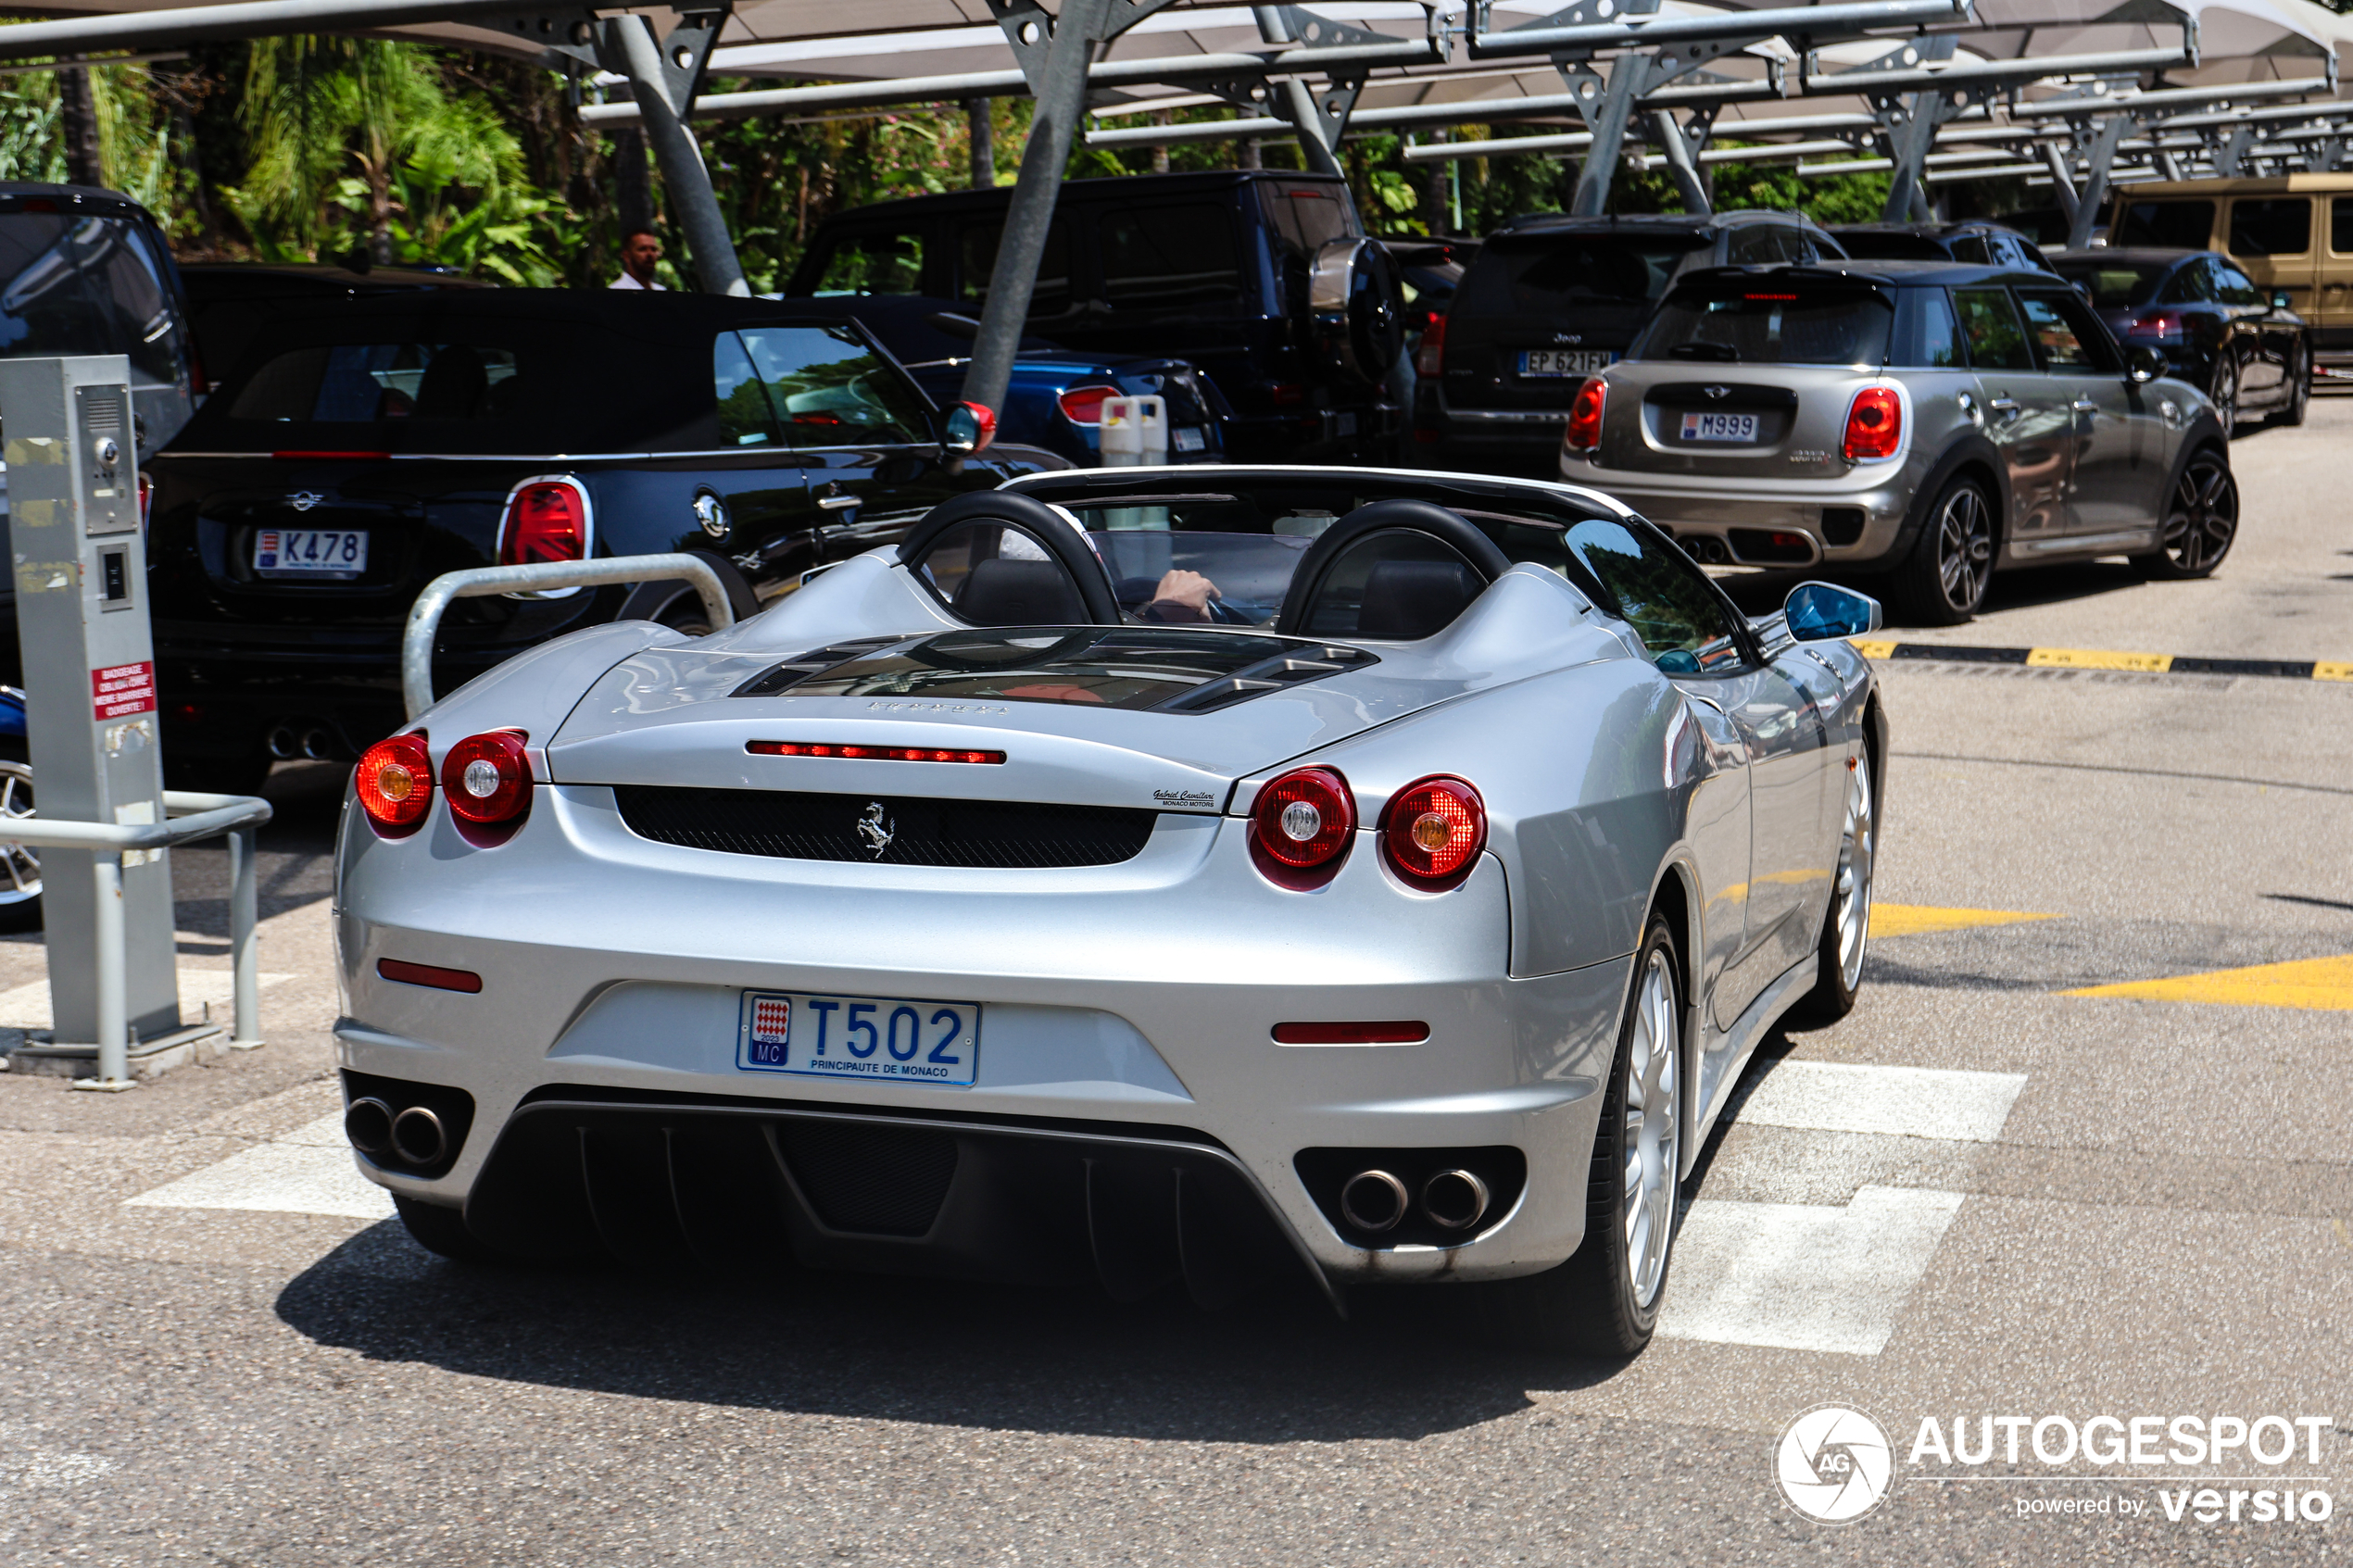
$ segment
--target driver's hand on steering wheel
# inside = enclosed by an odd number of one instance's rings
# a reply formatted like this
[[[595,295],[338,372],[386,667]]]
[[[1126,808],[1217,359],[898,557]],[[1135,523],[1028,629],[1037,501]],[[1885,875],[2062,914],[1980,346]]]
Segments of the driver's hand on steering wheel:
[[[1162,621],[1211,621],[1210,601],[1223,597],[1214,582],[1200,573],[1179,569],[1166,571],[1156,587],[1152,600],[1143,612],[1143,618]]]

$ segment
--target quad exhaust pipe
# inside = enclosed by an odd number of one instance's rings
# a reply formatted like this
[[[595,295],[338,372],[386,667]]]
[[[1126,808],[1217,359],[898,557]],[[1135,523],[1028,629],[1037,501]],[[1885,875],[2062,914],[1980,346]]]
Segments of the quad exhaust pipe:
[[[1415,1208],[1414,1196],[1402,1180],[1385,1169],[1374,1168],[1357,1172],[1341,1185],[1339,1200],[1342,1217],[1355,1229],[1372,1235],[1387,1234],[1407,1219]],[[1473,1172],[1450,1168],[1432,1174],[1423,1182],[1418,1198],[1420,1214],[1432,1224],[1448,1231],[1468,1231],[1477,1226],[1489,1211],[1491,1195],[1487,1183]]]

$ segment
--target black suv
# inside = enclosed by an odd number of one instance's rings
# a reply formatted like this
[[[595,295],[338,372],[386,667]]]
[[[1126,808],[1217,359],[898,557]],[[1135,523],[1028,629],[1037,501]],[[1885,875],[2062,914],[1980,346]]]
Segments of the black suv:
[[[1829,231],[1852,258],[1939,261],[1943,260],[2046,271],[2053,270],[2042,252],[2027,235],[2009,226],[1983,220],[1965,220],[1938,223],[1905,223],[1877,222],[1831,226]]]
[[[250,790],[278,757],[349,758],[402,722],[397,664],[408,609],[433,577],[464,568],[675,551],[707,558],[744,617],[815,569],[893,542],[942,499],[1065,462],[1047,452],[1006,445],[962,457],[948,445],[943,415],[862,327],[780,302],[639,291],[433,290],[353,300],[288,315],[152,465],[151,592],[169,771],[179,787]],[[706,614],[684,582],[459,599],[443,621],[434,656],[436,690],[445,691],[532,645],[598,622],[643,617],[697,632]]]
[[[1232,461],[1386,461],[1394,458],[1405,420],[1403,303],[1395,261],[1365,234],[1343,181],[1294,172],[1242,170],[1075,181],[1061,187],[1026,330],[1074,350],[1126,355],[1181,354],[1210,377],[1236,411],[1226,435]],[[821,225],[785,291],[788,296],[899,295],[941,296],[972,312],[984,306],[1011,190],[980,190],[891,201],[839,213]]]
[[[1675,278],[1696,268],[1843,258],[1844,253],[1826,232],[1794,211],[1736,211],[1700,217],[1679,215],[1596,218],[1537,215],[1516,219],[1488,239],[1465,274],[1446,313],[1420,340],[1414,438],[1416,467],[1555,477],[1561,432],[1577,388],[1623,353]]]

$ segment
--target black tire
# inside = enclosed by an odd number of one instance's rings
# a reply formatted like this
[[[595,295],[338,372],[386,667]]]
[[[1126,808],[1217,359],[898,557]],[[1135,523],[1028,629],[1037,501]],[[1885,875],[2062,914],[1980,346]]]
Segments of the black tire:
[[[2291,386],[2289,400],[2278,415],[2279,422],[2289,427],[2301,426],[2305,421],[2312,390],[2313,369],[2309,347],[2299,347],[2288,371]]]
[[[2145,577],[2159,580],[2188,580],[2210,576],[2227,556],[2234,541],[2238,519],[2239,498],[2225,450],[2209,445],[2192,453],[2175,476],[2164,497],[2164,524],[2158,550],[2131,558],[2131,564]]]
[[[495,1264],[509,1261],[505,1255],[483,1243],[468,1227],[460,1210],[396,1193],[392,1195],[399,1218],[412,1238],[426,1249],[450,1261],[473,1264]]]
[[[1529,1348],[1608,1357],[1631,1356],[1650,1343],[1664,1298],[1680,1195],[1681,1102],[1687,1063],[1682,1049],[1685,1016],[1674,935],[1665,919],[1654,915],[1634,960],[1632,980],[1586,1178],[1587,1210],[1585,1240],[1567,1261],[1544,1273],[1479,1286],[1490,1325],[1498,1335]],[[1673,1038],[1651,1059],[1667,1069],[1666,1094],[1659,1098],[1656,1065],[1642,1073],[1663,1106],[1671,1135],[1663,1149],[1650,1137],[1635,1141],[1646,1174],[1663,1173],[1663,1205],[1646,1204],[1645,1241],[1655,1237],[1659,1248],[1650,1279],[1640,1282],[1627,1200],[1629,1114],[1647,1126],[1643,1107],[1629,1111],[1638,1038],[1656,1047],[1656,1025],[1644,997],[1655,973],[1663,974]]]
[[[1904,617],[1915,625],[1955,626],[1969,621],[1983,605],[1999,547],[1999,528],[1993,502],[1982,482],[1964,473],[1950,480],[1930,506],[1911,554],[1896,570],[1892,586]]]
[[[651,618],[691,637],[704,637],[712,632],[710,618],[698,594],[689,584],[680,583],[681,592],[661,607]],[[697,552],[717,573],[738,622],[758,612],[760,606],[755,591],[732,563],[703,552]]]
[[[2217,352],[2209,377],[2208,396],[2214,407],[2223,440],[2228,441],[2235,436],[2238,421],[2237,398],[2240,380],[2235,353],[2227,345]]]
[[[1876,782],[1869,751],[1859,752],[1846,776],[1847,800],[1832,886],[1818,947],[1817,983],[1793,1010],[1805,1022],[1833,1024],[1852,1011],[1859,994],[1862,964],[1867,943],[1877,847]]]

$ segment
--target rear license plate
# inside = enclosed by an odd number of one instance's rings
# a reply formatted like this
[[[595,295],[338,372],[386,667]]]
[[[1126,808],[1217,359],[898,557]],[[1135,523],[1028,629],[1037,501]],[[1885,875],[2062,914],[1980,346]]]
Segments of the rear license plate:
[[[1531,350],[1519,353],[1517,372],[1524,377],[1560,377],[1596,374],[1606,369],[1611,359],[1610,352],[1599,350]]]
[[[974,1003],[749,991],[743,993],[736,1058],[739,1070],[807,1075],[902,1081],[968,1086],[975,1082],[981,1009]]]
[[[1752,414],[1738,414],[1709,412],[1686,412],[1681,417],[1681,436],[1684,441],[1754,444],[1757,438],[1758,416]]]
[[[1202,429],[1189,427],[1178,427],[1173,433],[1173,442],[1174,449],[1180,452],[1196,452],[1204,450],[1206,445],[1205,433]]]
[[[358,530],[260,530],[256,534],[253,567],[259,577],[350,579],[364,574],[368,557],[368,533]]]

